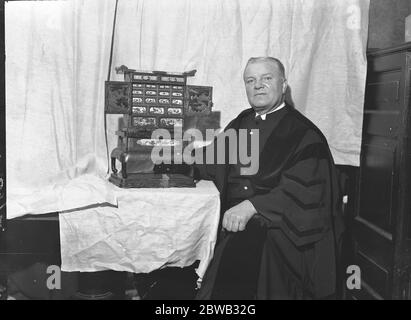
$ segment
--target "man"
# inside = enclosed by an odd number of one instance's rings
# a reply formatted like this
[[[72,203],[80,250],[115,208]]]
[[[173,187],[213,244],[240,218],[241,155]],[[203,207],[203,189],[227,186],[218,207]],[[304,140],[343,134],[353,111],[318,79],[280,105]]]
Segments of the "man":
[[[252,108],[246,110],[230,123],[226,129],[247,130],[249,138],[256,128],[259,132],[259,165],[258,172],[249,176],[242,174],[240,163],[208,164],[195,166],[197,177],[214,181],[221,194],[222,222],[223,232],[216,248],[214,258],[203,280],[197,299],[319,299],[336,297],[336,250],[341,232],[340,217],[337,213],[338,199],[337,181],[332,157],[326,139],[314,124],[284,101],[287,88],[284,67],[280,61],[271,57],[250,58],[244,72],[244,79],[248,101]],[[216,148],[216,142],[208,148]]]

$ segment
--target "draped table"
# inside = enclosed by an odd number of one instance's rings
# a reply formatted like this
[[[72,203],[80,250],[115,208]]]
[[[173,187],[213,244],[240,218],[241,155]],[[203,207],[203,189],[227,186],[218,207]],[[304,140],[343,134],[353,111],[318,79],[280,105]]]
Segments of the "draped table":
[[[146,273],[166,267],[182,267],[189,266],[199,260],[199,264],[196,272],[201,280],[212,258],[217,235],[220,207],[219,192],[211,181],[199,181],[195,188],[155,188],[123,189],[113,186],[118,202],[117,206],[110,204],[103,204],[65,212],[59,214],[60,241],[61,247],[61,271],[72,271],[91,272],[107,270],[124,271],[135,273]]]

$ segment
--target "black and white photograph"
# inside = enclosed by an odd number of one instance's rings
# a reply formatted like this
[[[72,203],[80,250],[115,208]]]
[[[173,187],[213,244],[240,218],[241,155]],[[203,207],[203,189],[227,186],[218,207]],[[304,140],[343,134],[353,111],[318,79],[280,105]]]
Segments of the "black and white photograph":
[[[137,306],[150,302],[147,319],[260,316],[264,300],[411,300],[411,0],[53,0],[1,1],[0,13],[0,300],[137,300]]]

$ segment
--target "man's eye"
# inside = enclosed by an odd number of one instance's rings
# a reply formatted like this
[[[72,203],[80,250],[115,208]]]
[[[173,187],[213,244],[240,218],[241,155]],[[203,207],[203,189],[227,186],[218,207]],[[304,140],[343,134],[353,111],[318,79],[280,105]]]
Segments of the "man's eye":
[[[250,84],[254,83],[254,80],[253,79],[249,79],[245,82],[248,84]]]
[[[272,80],[272,77],[271,76],[267,76],[263,78],[263,80],[268,81]]]

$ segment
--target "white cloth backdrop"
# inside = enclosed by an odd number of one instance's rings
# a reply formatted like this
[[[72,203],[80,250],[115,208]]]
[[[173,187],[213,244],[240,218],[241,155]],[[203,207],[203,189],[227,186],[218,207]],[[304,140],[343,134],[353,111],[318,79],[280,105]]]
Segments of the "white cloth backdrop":
[[[366,72],[366,48],[369,0],[197,0],[119,0],[113,59],[113,66],[126,65],[132,69],[178,71],[199,70],[189,83],[213,86],[215,110],[222,112],[222,127],[248,105],[242,81],[242,71],[249,56],[272,55],[283,61],[296,108],[308,116],[326,135],[337,164],[358,165],[361,139],[362,113]],[[107,169],[103,119],[104,101],[104,85],[107,75],[115,0],[79,0],[75,1],[34,1],[6,3],[7,184],[9,194],[27,194],[49,186],[63,184],[78,176],[86,173],[104,177]],[[108,124],[110,150],[114,145],[117,118],[110,115]],[[112,73],[111,80],[117,80],[120,76]]]

